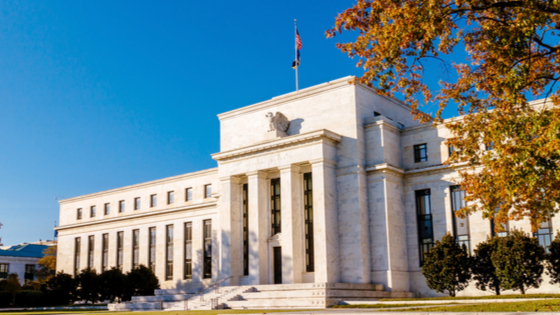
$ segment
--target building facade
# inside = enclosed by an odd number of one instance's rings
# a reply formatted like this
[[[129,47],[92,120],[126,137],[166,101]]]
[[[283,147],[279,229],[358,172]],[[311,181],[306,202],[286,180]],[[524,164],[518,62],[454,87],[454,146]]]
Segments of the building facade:
[[[58,229],[58,271],[74,274],[89,266],[99,271],[115,266],[127,271],[141,263],[153,269],[163,288],[195,288],[225,279],[224,285],[286,284],[307,283],[382,283],[388,291],[433,295],[420,271],[423,253],[448,231],[471,249],[492,233],[492,223],[476,213],[463,220],[454,217],[452,213],[463,206],[463,192],[456,187],[457,172],[442,164],[448,158],[449,149],[444,142],[451,134],[443,127],[414,121],[408,106],[397,100],[377,95],[374,90],[366,86],[348,84],[349,78],[343,78],[218,115],[221,131],[221,151],[211,156],[218,163],[215,168],[68,199],[60,201],[60,225]],[[553,227],[560,225],[555,218],[538,232],[543,243],[549,242]],[[516,221],[505,228],[531,229],[528,222]],[[484,294],[471,286],[463,294]],[[544,283],[540,293],[555,290]]]
[[[56,245],[56,242],[50,241],[40,241],[33,243],[25,243],[11,246],[7,246],[0,248],[0,281],[7,279],[8,275],[13,273],[17,274],[21,285],[22,285],[28,282],[37,280],[35,273],[39,268],[38,261],[45,256],[44,251],[50,246]]]

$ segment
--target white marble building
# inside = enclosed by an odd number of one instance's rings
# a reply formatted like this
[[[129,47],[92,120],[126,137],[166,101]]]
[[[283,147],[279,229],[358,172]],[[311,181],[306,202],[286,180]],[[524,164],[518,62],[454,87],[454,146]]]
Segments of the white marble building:
[[[153,267],[163,288],[172,289],[194,288],[225,279],[225,285],[242,285],[323,283],[383,284],[386,291],[433,295],[420,272],[421,251],[449,231],[472,248],[491,234],[491,223],[476,214],[463,221],[454,220],[452,204],[460,207],[462,192],[452,188],[457,173],[442,164],[448,157],[448,149],[444,141],[450,134],[443,126],[423,125],[413,119],[408,106],[397,100],[379,96],[369,87],[348,85],[349,78],[343,78],[218,115],[221,128],[221,150],[211,157],[218,162],[215,168],[77,197],[60,201],[60,225],[58,229],[58,271],[73,273],[88,266],[100,271],[116,265],[127,271],[139,264]],[[463,294],[485,294],[472,286]],[[515,222],[510,225],[528,229],[528,222]],[[544,284],[539,292],[549,292],[555,289]],[[556,218],[549,230],[560,224]]]

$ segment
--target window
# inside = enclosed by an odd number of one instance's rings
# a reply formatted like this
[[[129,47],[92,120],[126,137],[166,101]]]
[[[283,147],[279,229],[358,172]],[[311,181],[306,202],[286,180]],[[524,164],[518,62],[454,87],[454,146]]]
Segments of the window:
[[[211,184],[208,184],[204,186],[205,192],[205,198],[210,198],[212,193],[212,188]]]
[[[110,205],[111,204],[107,203],[105,204],[104,205],[104,215],[109,215],[110,213]]]
[[[125,211],[125,202],[126,201],[122,200],[120,201],[119,202],[119,213],[121,213]]]
[[[550,219],[544,222],[541,222],[539,230],[535,233],[534,232],[534,237],[536,237],[540,246],[544,247],[547,253],[549,252],[549,247],[553,238],[552,225]]]
[[[313,217],[313,203],[312,180],[312,173],[304,173],[304,209],[305,231],[305,238],[306,272],[314,272],[314,240]]]
[[[173,229],[173,225],[167,225],[166,228],[166,280],[173,280]]]
[[[453,145],[451,144],[449,144],[448,147],[448,155],[450,158],[455,150]]]
[[[421,144],[417,145],[414,145],[414,159],[415,163],[423,162],[428,161],[427,146],[427,144]]]
[[[157,205],[157,195],[155,194],[150,196],[150,207],[156,207]]]
[[[25,266],[25,270],[24,279],[25,283],[29,282],[34,280],[35,270],[35,265],[33,264],[26,264]]]
[[[94,268],[94,236],[92,235],[88,237],[88,256],[87,267],[90,268]]]
[[[96,215],[96,206],[91,206],[90,209],[90,217],[95,217]]]
[[[77,211],[77,220],[81,220],[82,218],[82,208],[78,208]]]
[[[186,222],[184,228],[184,235],[185,245],[184,249],[185,251],[184,255],[185,259],[184,272],[184,279],[192,279],[192,222]]]
[[[132,258],[132,267],[133,269],[138,267],[139,265],[139,230],[137,229],[132,231]]]
[[[109,234],[103,234],[102,237],[102,272],[107,270],[108,268],[108,258]]]
[[[186,188],[185,191],[185,201],[190,201],[194,200],[192,198],[192,188]]]
[[[81,239],[82,238],[78,237],[76,238],[75,239],[74,258],[74,276],[78,275],[79,274],[80,266],[80,261],[81,243]]]
[[[487,151],[492,151],[494,148],[494,142],[492,141],[488,142],[485,145],[486,152]]]
[[[424,255],[434,246],[433,233],[432,215],[431,208],[431,194],[430,189],[415,191],[416,203],[417,215],[418,233],[419,245],[419,249],[420,267],[423,263],[424,259]]]
[[[117,232],[117,268],[121,270],[122,272],[123,264],[123,254],[124,232],[120,231],[122,232]]]
[[[167,194],[167,203],[169,204],[173,204],[174,202],[174,191],[169,191]]]
[[[456,216],[456,212],[466,206],[464,199],[465,195],[464,191],[459,188],[461,187],[456,185],[450,187],[451,194],[452,212],[452,216],[454,233],[456,241],[460,246],[465,245],[468,253],[471,253],[470,240],[470,230],[468,217],[462,218]]]
[[[7,277],[9,273],[9,264],[5,263],[0,263],[0,280],[7,280]]]
[[[212,278],[212,231],[211,220],[203,220],[203,230],[204,250],[203,273],[203,278]]]
[[[280,179],[271,179],[271,217],[272,235],[274,235],[281,232],[281,210],[280,187]]]
[[[242,203],[243,235],[243,275],[248,277],[249,273],[249,230],[248,221],[249,217],[248,212],[248,184],[243,184],[242,189]]]
[[[140,197],[138,197],[134,199],[134,210],[139,210],[141,206],[141,201]]]
[[[509,235],[509,222],[508,222],[501,224],[501,228],[496,232],[496,226],[493,218],[491,221],[491,232],[493,237],[497,236],[498,237],[505,237]],[[498,208],[495,209],[495,214],[497,214],[498,213],[500,209]]]
[[[149,265],[148,267],[154,272],[155,272],[156,262],[156,229],[155,227],[151,227],[150,229],[149,227],[149,258],[148,256],[149,261]]]

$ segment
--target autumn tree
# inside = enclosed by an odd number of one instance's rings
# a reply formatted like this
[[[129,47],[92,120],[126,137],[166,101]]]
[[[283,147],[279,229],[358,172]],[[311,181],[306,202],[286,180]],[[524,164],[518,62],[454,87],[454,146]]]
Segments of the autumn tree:
[[[542,282],[542,275],[544,268],[545,252],[544,248],[539,245],[536,238],[530,237],[519,230],[514,229],[508,236],[497,238],[497,244],[496,248],[491,255],[491,259],[496,271],[496,274],[499,280],[501,288],[507,290],[511,289],[515,291],[518,290],[524,295],[527,289],[532,288],[538,288]]]
[[[461,210],[462,215],[481,210],[485,218],[494,218],[494,210],[499,209],[494,222],[503,223],[509,220],[529,219],[535,232],[540,221],[544,221],[559,210],[560,191],[560,92],[556,83],[560,78],[559,45],[560,27],[560,2],[541,0],[430,0],[358,0],[356,4],[337,16],[334,27],[327,31],[327,38],[346,31],[358,31],[358,36],[354,42],[336,44],[341,51],[358,60],[357,64],[365,72],[353,82],[377,87],[379,95],[400,96],[410,105],[415,116],[425,122],[442,123],[442,111],[448,106],[456,106],[463,119],[444,122],[455,136],[448,141],[456,150],[447,162],[454,166],[462,166],[459,170],[461,188],[467,192],[468,206]],[[448,70],[448,78],[439,82],[439,87],[428,83],[429,59],[440,63]],[[434,105],[440,106],[433,120],[419,110]],[[528,105],[529,99],[547,98],[544,106]],[[464,57],[458,50],[464,50]]]
[[[425,255],[425,259],[422,268],[422,274],[425,276],[428,287],[439,293],[447,293],[451,296],[455,296],[457,292],[463,290],[467,285],[471,277],[469,270],[470,264],[470,258],[465,247],[459,246],[452,235],[446,234],[441,241],[436,241],[434,247]]]
[[[41,267],[36,271],[36,275],[39,281],[39,282],[43,282],[48,281],[49,278],[55,275],[56,271],[56,261],[57,247],[55,244],[54,246],[50,246],[43,251],[44,256],[36,263]]]

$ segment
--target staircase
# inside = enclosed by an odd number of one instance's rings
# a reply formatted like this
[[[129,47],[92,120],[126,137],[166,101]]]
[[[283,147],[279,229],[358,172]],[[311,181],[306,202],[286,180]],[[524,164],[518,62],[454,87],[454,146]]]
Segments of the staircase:
[[[367,284],[333,283],[317,283],[245,286],[228,286],[220,287],[219,284],[228,279],[225,279],[195,293],[176,290],[156,290],[155,296],[135,296],[130,302],[109,304],[108,309],[112,311],[135,310],[207,310],[228,308],[233,309],[321,309],[351,301],[374,301],[384,298],[403,298],[414,297],[414,293],[408,292],[385,292],[383,285]]]

